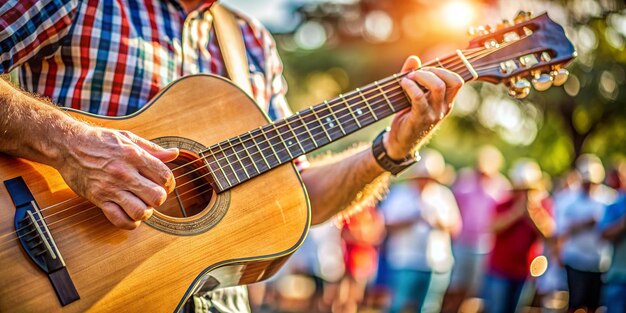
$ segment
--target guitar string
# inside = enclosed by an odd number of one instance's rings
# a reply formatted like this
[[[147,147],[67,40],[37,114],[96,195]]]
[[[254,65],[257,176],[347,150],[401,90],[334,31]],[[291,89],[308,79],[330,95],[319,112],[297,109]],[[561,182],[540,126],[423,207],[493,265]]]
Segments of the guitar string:
[[[59,232],[61,227],[56,228],[52,228],[52,226],[69,219],[77,216],[86,212],[93,212],[93,209],[99,208],[97,206],[94,206],[81,210],[78,212],[47,224],[51,231],[54,230],[57,232]],[[12,242],[16,239],[19,239],[27,236],[36,231],[33,230],[17,236],[6,241],[0,243],[0,247],[2,247],[8,242]],[[74,226],[92,219],[100,215],[101,214],[96,214],[87,218],[72,224],[69,226],[62,229],[64,230],[70,228]],[[211,185],[207,183],[197,186],[194,188],[186,191],[182,194],[179,195],[179,197],[187,194],[193,191],[206,186]],[[192,199],[212,190],[213,189],[208,189],[184,199],[186,201]],[[67,211],[72,208],[68,208],[37,220],[38,221],[42,220],[46,220],[57,214]],[[390,97],[394,97],[403,96],[403,92],[399,92]],[[92,204],[86,201],[72,207],[76,207],[85,204]],[[26,226],[15,231],[15,233],[26,228]],[[1,237],[5,237],[13,233],[9,233]],[[176,198],[171,198],[167,201],[175,199]]]
[[[51,214],[45,217],[44,220],[51,217],[62,213],[73,208],[90,202],[86,201],[82,201],[82,202],[72,205],[57,212]],[[205,177],[212,173],[207,173],[202,175],[184,183],[177,186],[176,189],[177,190],[188,184],[192,183],[197,180]],[[187,173],[195,172],[201,169],[205,169],[208,167],[204,164],[203,166],[195,169]],[[402,94],[400,93],[396,93],[387,97],[390,99],[392,99]],[[243,174],[242,170],[235,170],[236,171],[232,174],[229,175]],[[286,148],[284,149],[277,148],[276,152],[281,152],[286,151]],[[50,208],[57,205],[53,205],[39,211],[46,211]],[[339,119],[344,117],[349,116],[349,113],[340,116]],[[165,202],[174,200],[176,198],[170,198]],[[383,101],[378,101],[373,104],[379,104]],[[81,199],[81,197],[75,197],[72,199]],[[396,88],[389,91],[400,89],[401,88]],[[211,171],[213,169],[207,168]],[[258,154],[254,153],[250,155]],[[183,174],[179,176],[184,176]],[[267,148],[263,150],[267,150]],[[16,230],[19,231],[20,229]]]
[[[483,51],[492,51],[483,47],[479,48],[462,50],[467,54],[465,55],[468,59],[470,58],[474,59],[476,55]],[[428,66],[435,65],[435,63],[442,63],[456,56],[452,54],[439,59],[432,60],[422,65],[423,67]],[[218,170],[224,169],[219,165],[219,161],[225,159],[228,161],[228,157],[236,156],[236,152],[233,148],[233,154],[226,154],[224,150],[220,146],[220,151],[217,151],[223,153],[224,157],[219,159],[214,159],[218,166]],[[42,212],[70,201],[83,198],[79,196],[76,196],[65,200],[41,209]],[[397,77],[389,77],[382,80],[396,78],[395,81],[391,81],[388,83],[376,86],[376,88],[371,89],[367,90],[365,94],[370,93],[378,89],[381,89],[388,86],[397,81]],[[175,168],[171,169],[172,172],[179,169],[194,163],[200,160],[206,161],[206,157],[203,156],[187,163],[179,166]],[[264,149],[259,149],[257,148],[257,152],[253,152],[250,156],[257,154],[259,154],[263,151],[268,149],[270,145],[274,146],[269,140],[276,138],[278,136],[275,136],[268,139],[268,147]],[[241,140],[235,145],[242,144],[245,148],[245,142],[261,137],[263,134],[260,135],[252,136],[245,140]],[[198,168],[190,172],[187,172],[175,177],[175,179],[192,173],[202,168]],[[306,127],[308,123],[302,121],[302,125],[294,128],[294,131],[299,128]],[[358,95],[352,96],[354,97],[344,99],[344,101],[352,100],[360,96]],[[312,112],[302,116],[300,117],[305,118],[310,116],[314,113]],[[448,67],[456,64],[456,60],[454,63],[448,64]],[[321,125],[315,127],[317,128],[321,127]],[[255,147],[258,146],[255,141]],[[314,137],[310,140],[315,140]],[[206,162],[210,165],[212,163]],[[264,134],[263,130],[260,131]],[[382,93],[385,93],[384,89]],[[233,174],[234,177],[237,174]],[[227,179],[229,177],[224,177]],[[389,90],[388,92],[393,90]]]
[[[478,60],[485,56],[493,53],[493,52],[506,47],[515,42],[510,42],[508,43],[504,43],[497,47],[488,49],[483,47],[479,48],[469,49],[462,51],[474,51],[463,55],[468,61]],[[345,103],[353,106],[360,104],[364,102],[359,102],[352,104],[347,103],[348,100],[352,100],[366,94],[373,92],[378,92],[378,86],[374,85],[373,84],[372,89],[368,90],[363,93],[356,92],[357,93],[349,98],[338,98],[327,100],[331,108],[341,105]],[[236,153],[228,154],[224,153],[227,152],[220,146],[225,142],[229,142],[248,134],[245,134],[232,138],[211,146],[202,152],[211,152],[214,154],[213,147],[220,148],[215,152],[220,152],[224,154],[224,158],[217,159],[211,164],[215,163],[219,165],[218,161],[226,159],[229,165],[237,163],[237,162],[232,163],[226,158],[236,156]],[[412,72],[407,72],[399,74],[382,79],[381,81],[390,80],[389,82],[379,85],[382,88],[387,87],[399,81],[397,80]],[[449,67],[453,66],[458,66],[462,70],[468,69],[460,58],[443,67],[457,72]],[[422,65],[422,67],[436,65],[435,63],[439,63],[446,62],[445,59],[449,59],[458,55],[453,54],[438,60],[432,60]],[[239,142],[234,143],[236,146],[257,138],[263,138],[266,133],[261,128],[261,134],[252,136]],[[182,165],[178,167],[183,167],[207,157],[202,157]],[[288,118],[287,118],[267,124],[261,127],[277,124]],[[271,144],[270,140],[281,137],[279,135],[265,139],[268,141],[268,145]],[[302,123],[302,125],[294,128],[294,130],[307,126],[306,123]],[[302,115],[303,118],[308,117],[315,113],[312,112],[307,115]],[[381,93],[367,99],[371,99],[383,95]],[[336,100],[340,101],[337,103],[329,103]],[[361,88],[369,88],[370,84]],[[218,167],[218,169],[227,168],[225,167]],[[475,71],[477,68],[475,65],[474,67]],[[325,103],[321,103],[317,105],[322,105]],[[496,65],[493,67],[497,67],[500,65]],[[318,128],[321,126],[316,126],[314,127]],[[350,92],[354,92],[357,90],[355,90]],[[232,147],[226,147],[227,149]],[[270,147],[263,149],[265,150]],[[311,128],[312,130],[316,128]]]
[[[85,203],[89,203],[88,201],[84,201],[84,202],[77,204],[50,215],[42,218],[44,220],[53,216],[59,214],[68,210],[74,207],[81,205]],[[211,173],[208,173],[201,176],[183,184],[177,187],[179,187],[179,188],[185,185],[194,181],[202,178],[210,174]],[[393,98],[397,96],[402,94],[402,92],[393,95],[389,95],[388,97]],[[380,101],[378,101],[374,104],[379,104],[384,102],[388,99],[380,99]],[[402,88],[400,87],[395,87],[391,89],[386,92],[391,92],[395,90]],[[383,96],[377,94],[374,97],[370,97],[369,100],[370,100],[377,97],[381,97]],[[339,119],[350,115],[350,113],[349,113],[339,117]],[[285,149],[280,149],[277,151],[283,151],[288,149],[285,145]],[[48,209],[52,207],[53,206],[50,206],[40,211],[43,211]],[[234,171],[236,172],[232,174],[237,176],[238,171]],[[359,102],[351,105],[360,104],[364,102]],[[376,122],[376,118],[372,115],[371,119],[372,117]],[[22,228],[15,231],[15,232],[19,231],[25,227],[22,227]],[[337,111],[338,112],[342,111],[347,109],[348,108]],[[317,127],[324,127],[321,125]],[[175,198],[172,198],[168,200],[172,200]],[[209,170],[213,170],[210,167]],[[368,119],[370,118],[366,116]],[[365,122],[369,122],[371,121],[367,121]],[[364,100],[366,100],[365,97]],[[277,160],[279,160],[278,157]],[[354,98],[349,98],[352,99]],[[9,235],[11,234],[6,234]]]
[[[345,99],[347,100],[351,100],[357,97],[367,94],[372,93],[370,92],[377,90],[375,89],[371,89],[362,94],[356,95],[353,97]],[[397,82],[398,78],[399,77],[394,77],[394,80],[384,85],[380,85],[381,88],[386,87],[393,83]],[[44,209],[49,209],[60,204],[68,201],[73,199],[68,199],[64,201],[63,202],[52,205]],[[52,216],[53,215],[60,213],[72,208],[72,207],[70,207],[49,216],[45,217],[42,218],[45,219]],[[365,100],[369,99],[370,100],[377,97],[382,97],[382,95],[381,94],[377,94],[373,97],[367,98],[364,97],[364,101]],[[391,92],[397,89],[402,88],[400,87],[395,87],[385,92]],[[227,155],[226,154],[225,159],[230,156],[231,157],[237,153],[233,150],[234,154]],[[397,93],[392,96],[388,96],[393,98],[394,97],[403,93]],[[354,104],[349,104],[353,106],[357,104],[363,104],[363,102],[358,102]],[[341,116],[338,119],[348,116],[350,114],[346,114]],[[380,100],[382,101],[378,101],[374,104],[378,104],[387,100]],[[197,159],[197,160],[187,163],[190,164],[196,162],[201,159]],[[82,203],[75,205],[74,207],[89,202],[82,202]],[[434,62],[429,62],[424,66],[428,66],[428,64],[434,64]],[[200,177],[195,179],[196,180],[205,176],[209,174],[204,174],[204,175]],[[187,182],[178,187],[181,187],[186,184],[190,183],[191,182]],[[280,149],[279,151],[287,150],[287,146],[285,149]],[[177,169],[184,167],[184,165],[177,167]],[[252,154],[260,153],[261,149],[260,151],[256,152]],[[377,119],[372,116],[376,122]],[[186,175],[189,173],[185,173],[187,174],[183,174],[180,176]],[[322,127],[324,127],[321,125],[316,128]],[[275,138],[279,136],[275,136],[271,138]],[[237,171],[232,175],[236,175]],[[300,126],[298,127],[304,127],[304,125]],[[188,193],[191,191],[188,191],[184,193]],[[463,67],[459,68],[463,70]],[[408,73],[404,73],[405,76]],[[277,160],[281,160],[278,157]],[[341,112],[342,111],[346,109],[342,109]],[[74,197],[77,198],[81,198],[79,197]],[[224,151],[222,150],[222,152],[226,152]],[[447,66],[451,66],[451,63],[450,65]],[[212,170],[211,168],[208,169]],[[89,209],[93,209],[93,206],[92,208]],[[19,231],[18,229],[16,232]],[[438,61],[441,62],[441,60]],[[364,102],[367,103],[367,101]],[[454,70],[457,71],[459,70]],[[334,104],[337,105],[339,104]],[[246,139],[249,140],[251,139]],[[241,141],[244,142],[246,141]],[[198,187],[194,188],[195,189]]]
[[[54,228],[52,226],[59,223],[71,218],[79,215],[86,212],[92,212],[95,207],[91,207],[74,214],[59,220],[54,221],[47,225],[51,231],[58,233],[82,223],[97,217],[103,216],[103,214],[95,214],[87,218],[70,225],[66,227],[61,226]],[[9,245],[6,244],[14,241],[32,234],[36,230],[32,230],[28,232],[23,234],[22,234],[3,242],[0,242],[0,250],[2,250]],[[212,190],[213,189],[208,189],[196,194],[195,194],[185,199],[181,199],[181,201],[187,201],[202,195]],[[203,185],[198,187],[200,187],[206,186],[207,184]],[[82,204],[88,203],[87,201]]]
[[[399,79],[412,72],[406,72],[382,79],[381,81],[390,80],[382,84],[370,86],[373,88],[372,89],[366,90],[365,93],[360,93],[355,90],[350,92],[357,92],[349,98],[338,98],[327,100],[331,108],[341,105],[346,103],[350,105],[363,104],[363,102],[352,104],[347,103],[347,101],[353,100],[372,92],[379,92],[379,87],[384,88],[398,82]],[[422,65],[422,67],[437,65],[436,63],[446,62],[445,59],[449,59],[458,56],[454,54],[445,57],[439,60],[432,60]],[[221,144],[227,141],[234,140],[234,138],[232,138],[211,146],[202,152],[212,152],[213,147],[219,148],[218,152],[226,152],[221,148]],[[480,50],[476,52],[471,52],[465,55],[466,58],[475,57],[482,52],[485,51],[484,48],[476,48],[470,51]],[[252,136],[241,142],[234,143],[238,145],[257,138],[263,138],[264,133],[262,129],[262,134]],[[458,68],[463,69],[465,66],[462,60],[446,64],[449,66],[461,66]],[[202,159],[201,157],[186,164],[181,165],[175,169],[177,169],[188,165]],[[288,118],[287,116],[286,118],[261,126],[265,126],[279,123]],[[312,117],[315,113],[311,112],[306,115],[301,115],[302,118]],[[299,128],[305,127],[307,123],[301,123],[304,124],[293,129],[295,130]],[[373,97],[367,99],[372,99],[379,96],[383,96],[381,92]],[[268,138],[267,141],[278,138],[278,135],[273,137]],[[370,84],[360,88],[369,88]],[[340,101],[337,103],[331,103],[331,101]],[[323,102],[317,105],[322,105],[325,103]],[[226,157],[219,159],[220,160],[226,159]],[[236,137],[248,135],[244,134]],[[235,156],[231,154],[227,156]],[[309,108],[311,110],[314,106]],[[320,126],[314,126],[318,128]],[[311,128],[312,131],[315,128]]]
[[[69,207],[63,209],[59,211],[43,217],[43,221],[49,219],[54,216],[62,213],[82,205],[86,204],[90,204],[90,202],[88,201],[83,201],[81,202],[73,205]],[[398,92],[394,94],[389,96],[391,100],[392,99],[403,95],[402,92]],[[196,180],[200,179],[204,177],[205,177],[211,173],[206,173],[199,177],[193,179]],[[191,181],[184,183],[177,187],[180,188],[187,184],[193,182]],[[169,201],[172,201],[176,198],[171,198],[165,201],[164,204]],[[10,233],[0,236],[0,238],[2,238],[12,234]],[[183,195],[190,192],[190,190],[188,190],[184,192],[180,195]],[[26,226],[14,231],[17,232],[25,228],[28,226]],[[372,117],[368,118],[372,120]],[[284,149],[283,150],[279,150],[279,151],[283,151]],[[76,197],[79,198],[81,197]],[[42,211],[44,210],[39,210]]]
[[[270,137],[266,140],[268,145],[266,148],[261,148],[255,141],[254,146],[256,151],[250,153],[248,147],[244,144],[267,133],[262,130],[263,134],[256,136],[250,134],[250,138],[242,139],[246,134],[224,141],[232,146],[220,147],[223,142],[216,146],[221,150],[216,151],[212,151],[212,147],[204,151],[211,151],[214,159],[210,160],[207,160],[207,155],[186,164],[184,164],[180,167],[202,160],[206,161],[206,165],[195,169],[180,175],[181,176],[189,174],[207,167],[213,172],[213,168],[209,165],[216,165],[216,170],[226,170],[223,176],[228,181],[229,185],[231,176],[235,180],[239,182],[239,176],[247,176],[247,168],[253,166],[252,156],[263,153],[263,152],[273,148],[277,148],[277,151],[292,151],[287,146],[284,150],[280,146],[286,146],[282,140],[280,144],[272,144],[270,139],[276,139],[281,137],[279,130],[277,128],[268,131],[275,131],[278,135]],[[365,103],[371,107],[372,106],[365,101],[355,103],[346,105],[341,109],[335,112],[331,112],[331,114],[342,112],[348,110],[348,113],[332,119],[340,122],[342,118],[352,115],[351,109],[355,106]],[[317,120],[318,126],[306,127],[309,123],[301,121],[301,126],[290,127],[290,131],[299,129],[305,127],[309,128],[309,131],[313,131],[322,128],[327,128],[321,120]],[[382,93],[378,93],[371,97],[364,98],[366,100],[370,100],[379,97],[387,96],[387,93],[391,92],[401,87],[396,87],[386,90]],[[283,134],[287,138],[291,138],[295,140],[300,140],[297,135]],[[378,92],[376,87],[363,93],[363,95],[367,95],[373,92]],[[241,161],[249,158],[252,162],[247,165]],[[234,164],[238,168],[241,164],[241,169],[230,169],[228,168]],[[329,106],[332,108],[338,105],[343,105],[344,101]],[[221,166],[220,161],[225,160],[227,164],[225,166]],[[274,154],[274,156],[280,163],[281,161],[278,155]],[[315,134],[309,140],[317,142],[315,139]],[[222,153],[224,157],[217,157],[217,153]],[[233,158],[238,160],[231,162],[228,158]],[[386,87],[391,84],[379,85],[382,87]],[[244,148],[237,151],[235,147]],[[359,95],[348,99],[350,100],[360,96]],[[335,126],[331,126],[331,130],[338,127]],[[237,142],[231,142],[236,139],[240,140]],[[224,150],[230,148],[232,152]],[[239,157],[239,153],[244,156],[241,158]],[[254,170],[260,175],[260,171]],[[303,117],[307,117],[309,115],[303,115]],[[323,137],[324,133],[319,134]],[[330,118],[330,115],[325,116]],[[282,127],[287,124],[279,126]],[[243,175],[236,175],[240,173]],[[379,104],[380,102],[375,103]]]
[[[48,224],[49,227],[58,223],[69,219],[83,213],[91,211],[99,207],[95,206],[91,206],[91,207],[81,210],[78,212],[63,218],[59,220],[54,221]],[[36,219],[37,222],[47,220],[53,216],[67,211],[82,205],[91,203],[87,201],[82,202],[73,206],[54,213],[47,216],[42,215],[42,219]],[[12,242],[16,239],[22,238],[34,232],[34,229],[28,232],[9,239],[8,241],[0,242],[0,247],[3,247],[5,243]],[[15,231],[0,236],[0,238],[4,238],[27,228],[29,226],[24,226]],[[190,190],[185,191],[182,195],[187,194],[197,189],[210,185],[211,184],[206,184],[200,185]],[[95,215],[86,219],[73,224],[72,223],[70,227],[74,226],[83,222],[94,218],[100,215]],[[201,195],[203,193],[207,192],[212,189],[208,189],[200,193],[192,196],[184,200],[188,200]],[[392,98],[405,95],[400,91],[391,96]],[[165,201],[170,201],[176,198],[171,198]],[[206,173],[205,176],[210,173]]]
[[[379,87],[381,89],[391,85],[398,81],[393,77],[389,77],[390,81],[387,83],[381,84],[375,88],[366,91],[363,95],[371,94],[373,92],[377,92]],[[224,154],[223,158],[216,159],[208,164],[218,164],[218,170],[225,168],[226,167],[219,166],[219,161],[235,156],[235,151],[231,154]],[[269,141],[278,137],[278,135],[273,137],[268,137],[268,147],[263,149],[259,149],[255,152],[251,153],[251,156],[262,153],[268,149],[270,144],[274,147],[276,146]],[[201,160],[206,160],[206,157],[201,157],[171,169],[173,171],[177,170]],[[70,198],[60,202],[41,209],[43,211],[75,199],[81,199],[80,195],[75,197]],[[235,143],[235,145],[243,144],[249,141],[263,136],[263,134],[259,134],[242,141]],[[304,127],[307,127],[309,123],[304,122],[299,126],[293,128],[294,131],[299,130]],[[359,95],[355,95],[348,98],[344,98],[343,101],[351,101],[361,96]],[[308,129],[317,131],[316,130],[324,125],[313,126]],[[429,66],[438,62],[436,61],[430,61],[422,66]],[[176,179],[191,173],[192,172],[187,172],[174,177]],[[305,118],[312,116],[313,112],[306,114],[300,117]],[[382,96],[382,94],[378,94],[366,99],[372,99],[376,97]],[[344,103],[342,102],[334,104],[329,108],[331,108]],[[455,55],[445,56],[444,59],[450,59]],[[364,102],[360,102],[349,105],[355,106]],[[395,89],[393,89],[382,92],[385,93],[393,91]],[[340,119],[350,115],[344,115],[337,118]],[[452,63],[447,66],[453,66],[457,64]],[[224,150],[216,152],[225,152]],[[345,107],[342,111],[347,109]],[[316,140],[313,137],[312,140]],[[257,146],[256,142],[254,146]],[[407,74],[405,73],[401,75]],[[477,48],[476,49],[481,50]]]
[[[50,227],[63,221],[76,216],[81,213],[90,211],[98,207],[93,206],[87,209],[82,210],[78,213],[69,216],[59,220],[53,222],[48,225]],[[189,190],[179,195],[179,197],[187,194],[199,188],[209,185],[210,184],[203,184]],[[100,215],[95,215],[62,229],[64,230],[73,226],[94,218]],[[208,189],[186,199],[184,200],[188,200],[197,197],[211,190],[212,189]],[[398,96],[402,96],[404,92],[399,92],[387,97],[392,99]],[[371,117],[374,121],[365,121],[365,123],[377,121],[375,111],[379,108],[374,108],[374,113]],[[68,210],[69,208],[48,216],[42,218],[46,219],[54,215]],[[32,231],[24,234],[12,239],[18,239],[32,233]],[[379,99],[381,100],[374,103],[377,104],[387,101],[389,99]],[[193,180],[197,180],[211,173],[207,173]],[[400,87],[396,87],[388,91],[389,92],[402,88]],[[59,232],[58,228],[50,228]],[[181,187],[186,184],[191,182],[187,182],[179,187]],[[342,117],[348,116],[348,114],[341,116]],[[88,203],[89,202],[84,202],[80,204]],[[367,115],[366,118],[371,119]],[[386,107],[381,107],[384,108],[386,111]]]

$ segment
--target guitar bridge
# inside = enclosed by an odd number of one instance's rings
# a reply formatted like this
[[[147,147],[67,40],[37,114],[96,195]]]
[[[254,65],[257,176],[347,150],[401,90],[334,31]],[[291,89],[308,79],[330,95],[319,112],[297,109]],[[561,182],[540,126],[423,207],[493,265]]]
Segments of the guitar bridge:
[[[17,236],[23,249],[30,258],[42,271],[46,273],[53,287],[62,306],[72,303],[80,298],[68,272],[64,261],[60,253],[52,235],[36,202],[32,194],[21,176],[10,180],[3,181],[14,203],[16,210],[14,221]]]

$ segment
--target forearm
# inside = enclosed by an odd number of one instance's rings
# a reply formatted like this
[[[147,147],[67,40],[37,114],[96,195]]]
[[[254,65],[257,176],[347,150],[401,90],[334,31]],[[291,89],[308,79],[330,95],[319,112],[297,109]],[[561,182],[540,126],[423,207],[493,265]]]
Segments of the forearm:
[[[315,162],[301,173],[308,192],[312,209],[312,224],[322,223],[346,208],[351,208],[366,204],[373,204],[385,192],[389,177],[376,162],[368,145],[339,155]]]
[[[621,237],[625,232],[626,234],[626,217],[622,217],[620,220],[605,228],[602,232],[602,237],[608,240],[615,241]]]
[[[568,237],[576,234],[580,232],[591,228],[595,226],[596,222],[593,218],[589,218],[591,219],[576,222],[569,226],[563,234],[564,237]]]
[[[0,152],[47,164],[52,165],[61,157],[61,145],[71,139],[71,135],[79,131],[81,127],[80,123],[52,105],[28,95],[18,90],[0,78]]]
[[[555,228],[555,224],[553,219],[543,207],[537,207],[529,211],[529,216],[533,225],[540,234],[545,238],[551,238],[554,234]]]
[[[491,230],[496,233],[499,233],[507,229],[514,223],[522,217],[524,213],[519,208],[514,208],[508,212],[501,214],[497,215],[492,222],[491,226]]]

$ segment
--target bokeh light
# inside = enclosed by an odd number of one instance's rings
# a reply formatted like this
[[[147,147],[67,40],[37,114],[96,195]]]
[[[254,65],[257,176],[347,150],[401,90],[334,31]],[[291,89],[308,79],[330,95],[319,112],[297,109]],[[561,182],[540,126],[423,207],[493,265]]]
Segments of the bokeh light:
[[[471,4],[465,1],[449,1],[443,5],[441,9],[441,13],[444,18],[445,24],[452,28],[459,29],[465,29],[470,25],[474,18],[474,9]]]
[[[304,49],[311,50],[319,48],[324,45],[327,39],[327,34],[325,29],[323,25],[318,22],[314,21],[307,21],[300,26],[296,31],[295,36],[295,41],[299,47]]]
[[[535,257],[532,261],[530,265],[530,272],[531,276],[536,277],[538,277],[542,275],[546,272],[548,265],[548,261],[546,257],[542,255]]]

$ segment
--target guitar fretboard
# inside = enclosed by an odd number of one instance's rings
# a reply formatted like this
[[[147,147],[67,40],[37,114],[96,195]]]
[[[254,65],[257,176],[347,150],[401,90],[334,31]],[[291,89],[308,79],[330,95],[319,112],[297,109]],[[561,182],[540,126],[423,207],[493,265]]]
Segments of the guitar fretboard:
[[[223,191],[239,184],[341,138],[410,106],[410,102],[400,85],[400,81],[407,73],[394,75],[311,107],[285,118],[209,147],[202,155],[209,167],[218,191]],[[430,65],[448,68],[458,73],[466,81],[473,78],[458,56],[452,55],[440,60],[438,59]]]

